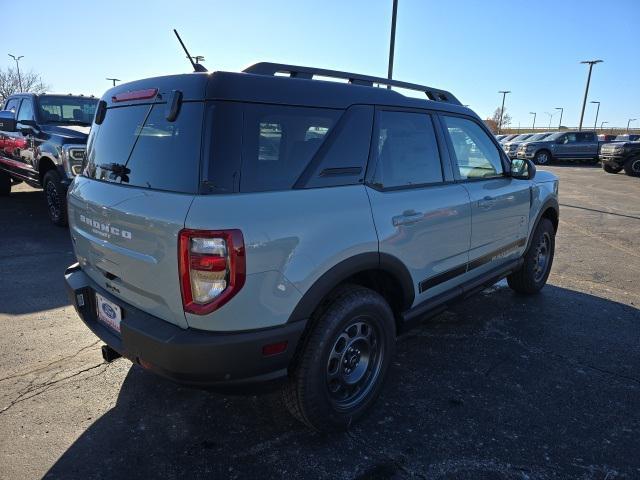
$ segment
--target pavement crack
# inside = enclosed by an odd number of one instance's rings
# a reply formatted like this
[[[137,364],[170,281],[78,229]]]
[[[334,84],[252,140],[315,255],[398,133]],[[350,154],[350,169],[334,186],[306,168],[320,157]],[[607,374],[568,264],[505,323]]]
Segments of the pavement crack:
[[[48,369],[53,366],[62,362],[70,360],[76,357],[81,353],[86,350],[96,345],[102,341],[98,340],[84,347],[72,354],[58,359],[38,368],[24,372],[14,374],[4,377],[0,378],[0,382],[8,380],[26,376],[32,374],[41,372]]]
[[[51,379],[43,383],[33,386],[34,381],[32,381],[28,387],[19,394],[17,398],[11,401],[7,406],[0,410],[0,415],[4,414],[10,409],[17,404],[40,395],[48,390],[53,386],[64,381],[69,380],[82,374],[104,366],[105,368],[102,373],[105,371],[109,364],[105,362],[100,362],[102,363],[85,368],[67,376],[54,380]],[[33,393],[32,396],[28,394]]]

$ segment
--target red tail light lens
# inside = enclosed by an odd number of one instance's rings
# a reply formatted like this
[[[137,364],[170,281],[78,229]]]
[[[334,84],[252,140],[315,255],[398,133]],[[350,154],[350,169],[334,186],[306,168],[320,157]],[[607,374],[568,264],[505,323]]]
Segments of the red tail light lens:
[[[119,102],[137,100],[149,99],[153,98],[157,95],[158,91],[155,87],[152,89],[148,89],[126,92],[118,94],[112,96],[112,102],[116,103]]]
[[[201,315],[211,313],[225,304],[241,289],[244,284],[246,275],[246,267],[244,241],[240,230],[209,231],[184,229],[179,234],[179,264],[182,295],[184,311]]]

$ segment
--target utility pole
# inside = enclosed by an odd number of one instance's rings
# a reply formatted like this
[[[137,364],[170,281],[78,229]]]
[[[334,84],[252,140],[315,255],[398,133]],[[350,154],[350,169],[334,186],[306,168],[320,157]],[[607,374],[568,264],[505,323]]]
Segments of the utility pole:
[[[13,58],[16,64],[18,78],[19,84],[19,88],[20,92],[22,92],[21,73],[20,75],[19,64],[20,59],[24,57],[25,56],[16,56],[11,54],[7,54],[12,58]]]
[[[563,107],[557,107],[554,109],[562,111],[561,112],[560,115],[558,131],[559,130],[561,129],[562,121],[563,111]]]
[[[587,61],[581,61],[580,64],[588,64],[589,66],[588,76],[584,95],[582,107],[580,120],[579,127],[579,131],[581,131],[583,122],[584,114],[590,83],[591,76],[593,65],[604,62],[601,60],[589,60]]]
[[[392,19],[391,31],[390,38],[390,46],[388,64],[388,79],[391,80],[393,75],[394,54],[395,48],[396,25],[397,13],[398,0],[393,0]],[[391,85],[387,85],[387,89],[391,89]]]
[[[496,133],[500,134],[502,126],[504,110],[504,106],[506,94],[511,93],[511,91],[501,91],[497,92],[503,94],[502,105],[500,111],[500,116],[498,126],[498,132]]]
[[[106,80],[111,81],[112,81],[112,86],[114,87],[116,86],[116,82],[122,81],[120,79],[114,78],[106,78]]]
[[[629,133],[629,129],[630,123],[637,120],[638,119],[633,118],[631,119],[629,119],[627,125],[627,133]]]
[[[600,103],[600,101],[592,101],[589,103],[596,104],[597,104],[597,110],[594,123],[594,130],[598,129],[597,128],[597,121],[599,113]]]
[[[535,130],[535,124],[537,113],[535,112],[531,112],[529,113],[533,115],[533,123],[532,130]]]

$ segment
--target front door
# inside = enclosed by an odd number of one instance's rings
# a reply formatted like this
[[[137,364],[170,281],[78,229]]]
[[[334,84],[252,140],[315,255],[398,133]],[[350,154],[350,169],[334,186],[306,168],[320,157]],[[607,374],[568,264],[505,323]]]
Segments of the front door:
[[[504,158],[495,142],[490,137],[486,130],[474,119],[450,115],[441,115],[443,127],[449,143],[456,178],[468,192],[471,202],[472,230],[467,277],[479,275],[499,265],[522,255],[526,245],[530,206],[530,187],[528,181],[515,179],[505,175]]]
[[[371,159],[367,179],[369,196],[375,225],[378,235],[380,252],[397,258],[410,270],[416,294],[414,305],[457,285],[466,268],[471,231],[471,220],[468,194],[465,188],[452,182],[452,173],[448,163],[443,165],[432,114],[420,111],[378,110],[376,114]]]

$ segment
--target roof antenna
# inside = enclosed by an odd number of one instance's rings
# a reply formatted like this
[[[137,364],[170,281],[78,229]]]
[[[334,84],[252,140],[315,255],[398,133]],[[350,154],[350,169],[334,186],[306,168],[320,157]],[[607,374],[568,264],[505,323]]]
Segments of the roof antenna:
[[[201,64],[193,62],[193,57],[191,57],[186,47],[176,29],[172,29],[185,52],[192,66],[193,66],[194,72],[205,72],[209,71]]]

